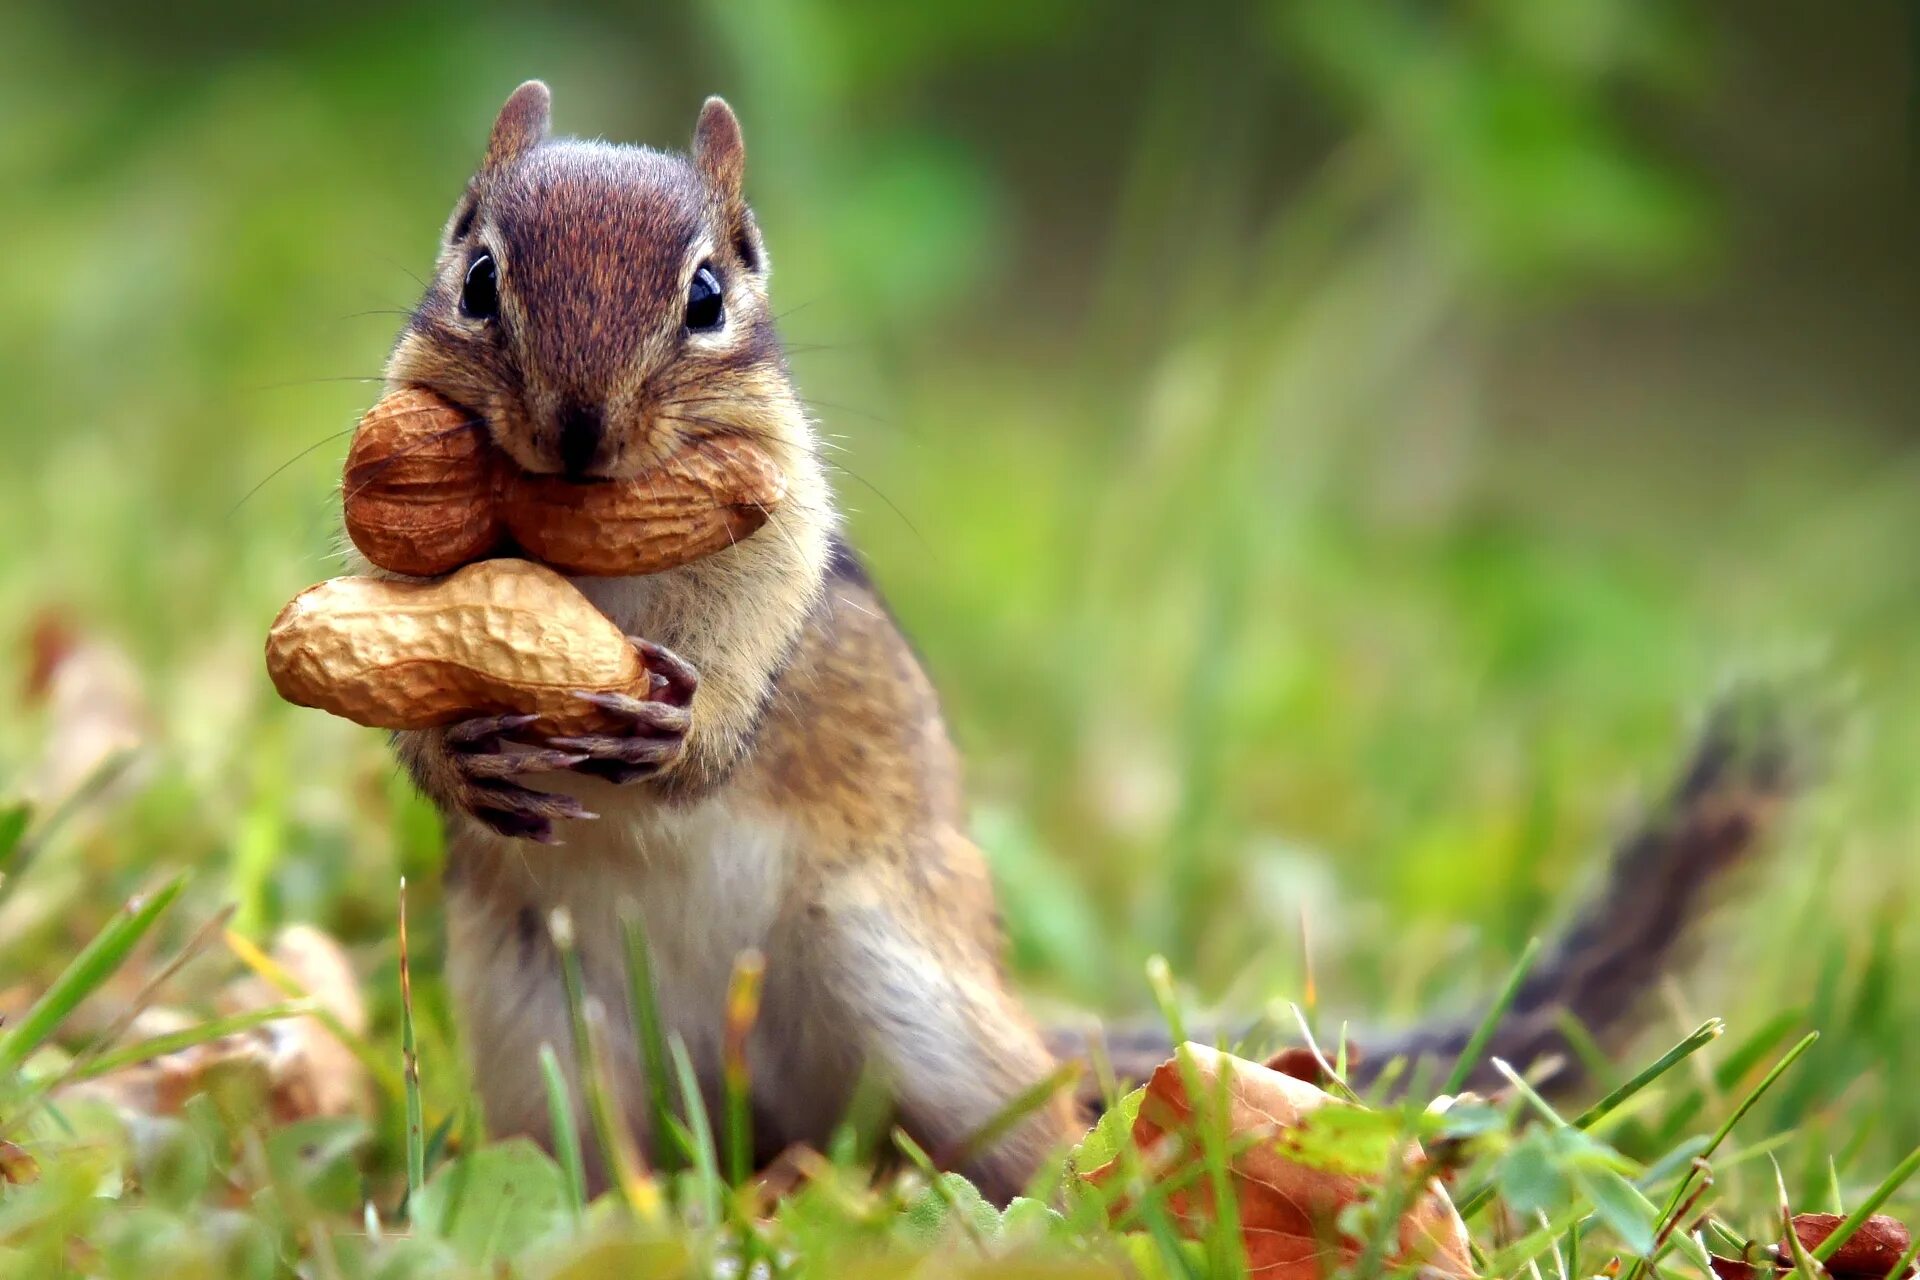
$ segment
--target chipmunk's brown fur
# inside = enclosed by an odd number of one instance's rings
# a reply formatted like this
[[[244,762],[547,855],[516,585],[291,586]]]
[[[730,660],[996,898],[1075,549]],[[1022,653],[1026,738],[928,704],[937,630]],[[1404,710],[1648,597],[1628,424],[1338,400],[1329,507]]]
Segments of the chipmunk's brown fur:
[[[785,469],[788,495],[760,533],[709,558],[648,578],[576,580],[589,597],[674,675],[672,697],[652,702],[612,699],[630,731],[602,737],[523,741],[524,721],[498,717],[396,738],[399,755],[448,819],[449,968],[492,1128],[550,1137],[538,1059],[543,1044],[571,1063],[571,1033],[549,922],[563,911],[579,947],[589,999],[607,1017],[613,1073],[625,1116],[643,1129],[647,1098],[628,1020],[622,918],[638,916],[650,940],[658,1002],[670,1031],[682,1039],[710,1104],[718,1103],[725,987],[737,954],[751,947],[766,957],[763,1008],[748,1045],[760,1147],[825,1139],[864,1071],[890,1086],[902,1122],[929,1150],[954,1152],[992,1198],[1012,1196],[1081,1119],[1069,1099],[1055,1098],[981,1150],[964,1142],[1055,1064],[1003,977],[994,900],[982,858],[964,834],[959,767],[928,678],[842,543],[815,439],[783,364],[767,305],[765,248],[743,197],[744,149],[733,113],[716,98],[702,110],[690,156],[547,138],[548,92],[530,82],[500,112],[482,166],[448,223],[435,276],[392,357],[390,383],[428,387],[480,416],[497,445],[528,471],[628,477],[685,437],[724,432],[752,437]],[[695,326],[689,300],[704,267],[724,291],[724,324]],[[1660,875],[1690,883],[1706,873],[1671,839]],[[472,284],[482,254],[497,274],[497,298]],[[1657,962],[1671,938],[1656,931],[1633,972]],[[1738,830],[1743,849],[1759,834],[1756,822]]]

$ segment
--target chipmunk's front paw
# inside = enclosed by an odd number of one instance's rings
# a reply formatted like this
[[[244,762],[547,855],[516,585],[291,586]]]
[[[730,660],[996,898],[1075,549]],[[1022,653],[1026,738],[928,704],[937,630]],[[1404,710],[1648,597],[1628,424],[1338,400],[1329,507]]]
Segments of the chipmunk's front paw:
[[[502,836],[554,844],[553,821],[591,819],[597,816],[571,797],[528,788],[517,780],[528,775],[575,768],[588,760],[587,755],[516,736],[538,719],[536,715],[505,715],[475,718],[456,724],[446,731],[446,745],[456,773],[456,797],[460,807],[474,819]]]
[[[563,767],[620,784],[651,776],[681,755],[691,723],[690,704],[699,683],[694,668],[669,650],[637,638],[628,637],[646,660],[648,668],[666,681],[651,698],[641,699],[617,693],[579,691],[574,695],[614,715],[622,722],[617,730],[601,735],[558,736],[547,739],[547,747],[561,752],[578,754],[579,761]]]

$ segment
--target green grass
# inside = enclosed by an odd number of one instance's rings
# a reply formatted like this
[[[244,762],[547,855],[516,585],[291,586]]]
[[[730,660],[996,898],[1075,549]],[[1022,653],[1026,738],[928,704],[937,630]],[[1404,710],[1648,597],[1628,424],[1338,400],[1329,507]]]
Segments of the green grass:
[[[339,459],[403,309],[503,88],[534,69],[555,81],[563,129],[673,141],[717,76],[742,110],[794,368],[827,433],[851,530],[943,691],[1005,911],[1014,977],[1039,1008],[1202,1020],[1217,1009],[1315,1027],[1330,1059],[1375,1028],[1482,1004],[1579,895],[1636,793],[1658,790],[1695,714],[1727,676],[1819,654],[1854,690],[1856,739],[1645,1010],[1640,1047],[1596,1066],[1592,1099],[1506,1097],[1441,1117],[1390,1107],[1341,1140],[1382,1152],[1406,1132],[1448,1151],[1490,1275],[1694,1274],[1696,1249],[1671,1222],[1704,1213],[1715,1251],[1778,1237],[1781,1194],[1795,1208],[1914,1213],[1920,1102],[1898,1068],[1920,1054],[1914,831],[1920,830],[1920,606],[1913,446],[1851,397],[1677,394],[1671,368],[1726,355],[1680,344],[1668,360],[1555,327],[1563,304],[1606,305],[1646,274],[1617,268],[1641,244],[1677,316],[1753,264],[1733,225],[1674,205],[1688,184],[1632,145],[1601,102],[1622,81],[1711,65],[1674,32],[1625,25],[1580,58],[1504,2],[1430,40],[1390,19],[1243,16],[1261,73],[1217,83],[1203,42],[1175,40],[1086,127],[1100,186],[1007,121],[944,111],[966,62],[1043,50],[1053,111],[1089,100],[1101,58],[1059,55],[1040,26],[963,46],[839,6],[715,6],[680,32],[611,40],[594,14],[546,27],[448,5],[178,70],[27,6],[0,15],[0,109],[38,125],[1,136],[0,228],[15,254],[0,278],[0,691],[21,687],[31,662],[14,637],[51,609],[129,661],[144,742],[135,755],[77,762],[72,710],[9,701],[0,745],[0,1135],[35,1158],[38,1182],[0,1188],[0,1276],[679,1275],[750,1257],[795,1275],[1087,1267],[1174,1276],[1232,1271],[1232,1241],[1180,1242],[1163,1192],[1147,1189],[1114,1227],[1099,1196],[1049,1183],[1005,1213],[854,1124],[771,1216],[737,1185],[738,1103],[707,1116],[680,1046],[656,1029],[635,1050],[657,1069],[648,1108],[675,1116],[654,1152],[623,1149],[604,1089],[544,1063],[550,1106],[595,1116],[601,1144],[547,1156],[484,1135],[441,969],[440,834],[374,733],[276,703],[258,663],[264,624],[296,589],[333,571]],[[237,1026],[213,1001],[284,924],[313,921],[350,947],[373,1020],[352,1046],[375,1085],[366,1119],[273,1126],[246,1094],[217,1089],[176,1117],[135,1125],[48,1087]],[[1221,118],[1315,119],[1283,190]],[[142,1001],[190,1010],[202,1027],[146,1039],[125,1025]],[[622,1174],[615,1197],[579,1203],[603,1144]],[[1543,341],[1565,381],[1513,391]],[[406,880],[411,1000],[403,1003],[395,891]],[[580,1008],[576,1046],[597,1055],[595,1011]]]

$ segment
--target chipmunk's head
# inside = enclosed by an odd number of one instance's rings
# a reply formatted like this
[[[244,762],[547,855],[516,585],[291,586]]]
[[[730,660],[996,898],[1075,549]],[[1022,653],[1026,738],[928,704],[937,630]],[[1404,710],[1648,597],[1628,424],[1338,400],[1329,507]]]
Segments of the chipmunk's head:
[[[448,221],[436,271],[391,360],[389,380],[428,387],[480,414],[498,446],[526,470],[582,478],[632,476],[688,439],[725,433],[749,437],[782,453],[810,449],[808,429],[785,369],[767,302],[767,256],[743,193],[745,149],[735,114],[719,97],[705,102],[688,156],[596,142],[548,139],[550,96],[545,84],[529,81],[510,96],[494,125],[484,160]]]

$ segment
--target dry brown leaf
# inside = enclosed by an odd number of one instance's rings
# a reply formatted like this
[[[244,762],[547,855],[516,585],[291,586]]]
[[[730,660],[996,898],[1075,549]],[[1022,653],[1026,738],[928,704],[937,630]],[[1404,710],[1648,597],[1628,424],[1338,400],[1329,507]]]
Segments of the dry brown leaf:
[[[268,1047],[268,1077],[275,1114],[283,1119],[359,1114],[367,1110],[369,1081],[361,1060],[314,1016],[272,1023],[260,1029]],[[328,934],[310,925],[292,925],[278,933],[271,956],[304,991],[354,1035],[365,1034],[368,1018],[356,975],[342,946]],[[227,1011],[237,1012],[266,1007],[284,998],[259,977],[247,977],[233,984],[220,1001]]]
[[[104,1075],[64,1087],[60,1092],[63,1097],[103,1101],[132,1116],[177,1115],[189,1100],[223,1081],[253,1097],[264,1094],[268,1087],[268,1051],[265,1037],[257,1031],[224,1037],[112,1071]]]
[[[146,743],[154,733],[144,682],[130,656],[110,638],[84,629],[58,610],[46,609],[37,616],[27,637],[30,660],[25,692],[30,703],[44,705],[47,733],[40,757],[20,785],[20,793],[40,807],[49,807],[79,792],[110,759]],[[89,812],[104,810],[136,790],[143,779],[124,772],[107,790],[91,798]]]
[[[1322,1088],[1328,1081],[1328,1073],[1319,1054],[1305,1046],[1291,1046],[1279,1050],[1267,1059],[1264,1065],[1269,1069],[1312,1085]],[[1350,1061],[1357,1060],[1350,1054]]]
[[[1362,1243],[1339,1233],[1339,1212],[1367,1196],[1377,1180],[1308,1166],[1289,1157],[1282,1141],[1254,1141],[1232,1159],[1230,1174],[1251,1276],[1264,1280],[1316,1280],[1359,1255]],[[1185,1045],[1197,1083],[1210,1090],[1224,1083],[1230,1133],[1243,1139],[1269,1133],[1279,1138],[1320,1107],[1352,1105],[1292,1076],[1195,1044]],[[1429,1180],[1402,1218],[1394,1264],[1418,1262],[1430,1276],[1472,1277],[1466,1229],[1443,1189]],[[1189,1127],[1193,1110],[1178,1060],[1169,1060],[1153,1073],[1132,1132],[1133,1143],[1151,1161],[1168,1157],[1163,1141]],[[1203,1175],[1168,1193],[1166,1203],[1183,1228],[1198,1236],[1214,1221],[1211,1184]],[[1158,1171],[1163,1180],[1190,1167],[1197,1155],[1182,1155],[1176,1164]],[[1088,1174],[1097,1183],[1116,1175],[1118,1160]]]
[[[364,1065],[318,1018],[309,1016],[276,1021],[119,1070],[70,1088],[67,1094],[101,1099],[124,1111],[141,1115],[174,1115],[192,1098],[221,1080],[238,1083],[264,1097],[271,1117],[281,1123],[305,1118],[362,1114],[368,1108],[368,1082]],[[297,924],[282,931],[271,950],[276,963],[316,1002],[355,1035],[365,1032],[367,1015],[350,962],[337,941],[314,927]],[[219,1000],[222,1013],[239,1013],[278,1004],[286,997],[261,979],[249,976],[230,985]],[[149,1013],[166,1018],[171,1011],[157,1010]]]
[[[9,1141],[0,1140],[0,1184],[26,1185],[36,1181],[39,1175],[39,1167],[34,1157],[17,1145]]]
[[[783,1149],[757,1172],[750,1187],[755,1213],[763,1218],[770,1218],[781,1202],[832,1168],[826,1158],[807,1144],[791,1144]]]
[[[1836,1280],[1886,1280],[1912,1243],[1907,1225],[1889,1215],[1871,1215],[1819,1269]],[[1784,1234],[1776,1246],[1748,1246],[1748,1257],[1728,1258],[1715,1255],[1709,1259],[1718,1280],[1749,1280],[1793,1271],[1795,1253]],[[1844,1220],[1841,1215],[1829,1213],[1798,1213],[1791,1218],[1792,1232],[1809,1254],[1826,1241]]]
[[[1710,1255],[1709,1260],[1711,1268],[1719,1280],[1755,1280],[1762,1272],[1761,1265],[1744,1259],[1723,1257],[1719,1255]],[[1770,1275],[1774,1268],[1768,1267],[1767,1271]]]
[[[1882,1278],[1888,1276],[1911,1243],[1910,1233],[1904,1224],[1891,1216],[1876,1214],[1868,1218],[1825,1263],[1826,1269],[1836,1277]],[[1792,1218],[1792,1228],[1802,1247],[1811,1252],[1831,1236],[1843,1220],[1840,1215],[1825,1213],[1800,1213]],[[1778,1247],[1783,1257],[1791,1257],[1791,1246],[1783,1237]]]

